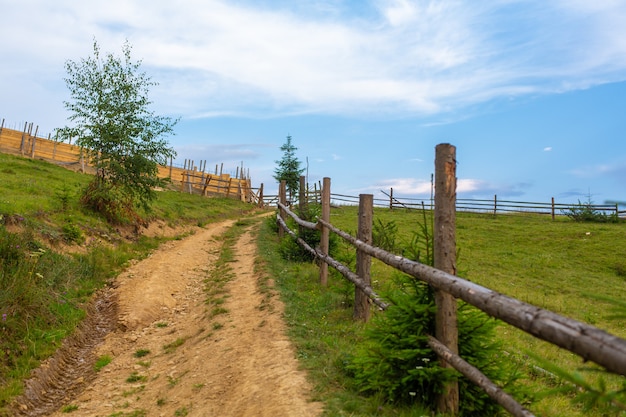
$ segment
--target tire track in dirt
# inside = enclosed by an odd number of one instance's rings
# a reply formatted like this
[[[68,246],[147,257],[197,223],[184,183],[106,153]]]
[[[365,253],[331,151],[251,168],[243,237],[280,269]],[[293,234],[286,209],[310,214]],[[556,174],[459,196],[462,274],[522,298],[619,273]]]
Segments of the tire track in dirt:
[[[310,389],[304,373],[300,371],[282,319],[283,306],[279,299],[260,292],[254,266],[256,247],[251,229],[242,235],[235,246],[235,261],[231,265],[235,276],[224,286],[229,295],[221,306],[229,312],[212,318],[205,303],[204,282],[212,265],[219,256],[222,235],[234,222],[228,221],[197,230],[195,234],[182,240],[165,243],[148,258],[135,264],[118,277],[114,291],[118,301],[118,329],[108,334],[105,339],[94,351],[94,357],[109,355],[112,359],[79,394],[55,405],[77,407],[70,415],[90,417],[118,415],[137,416],[171,416],[175,415],[236,417],[243,416],[318,416],[323,406],[308,400]],[[48,415],[60,417],[69,415],[60,410]]]

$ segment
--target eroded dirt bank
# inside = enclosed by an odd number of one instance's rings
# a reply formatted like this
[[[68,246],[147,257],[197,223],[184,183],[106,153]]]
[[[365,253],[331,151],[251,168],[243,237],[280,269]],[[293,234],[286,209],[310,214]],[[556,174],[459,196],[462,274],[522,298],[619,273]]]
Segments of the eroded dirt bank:
[[[308,401],[310,388],[298,366],[282,320],[282,305],[277,297],[269,297],[260,291],[254,271],[255,247],[250,230],[238,240],[235,249],[234,276],[225,286],[227,295],[223,299],[223,314],[212,316],[205,302],[204,281],[218,256],[221,245],[220,237],[233,223],[228,221],[200,229],[191,237],[165,244],[146,259],[135,264],[117,278],[111,297],[115,300],[117,328],[92,349],[92,358],[108,355],[113,360],[92,378],[73,375],[82,385],[79,393],[54,404],[57,411],[40,413],[26,402],[22,403],[22,415],[68,416],[58,407],[75,408],[69,415],[80,416],[223,416],[315,416],[321,414],[321,404]],[[45,391],[45,387],[34,385],[34,390]]]

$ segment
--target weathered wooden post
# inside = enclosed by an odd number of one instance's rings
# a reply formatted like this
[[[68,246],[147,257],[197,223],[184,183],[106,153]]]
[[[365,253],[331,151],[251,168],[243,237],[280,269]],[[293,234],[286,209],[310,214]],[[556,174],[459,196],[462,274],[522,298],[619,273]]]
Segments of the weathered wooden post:
[[[265,184],[261,183],[259,188],[258,197],[258,207],[263,208],[264,208],[264,197],[263,193],[264,185]]]
[[[299,179],[299,208],[301,211],[304,210],[308,202],[306,196],[306,180],[305,176],[300,176]]]
[[[282,180],[280,183],[279,188],[279,193],[278,197],[279,201],[282,205],[286,205],[286,180]],[[285,220],[286,214],[286,213],[281,207],[279,210],[279,215],[281,219]],[[285,232],[281,226],[279,224],[279,238],[283,238]]]
[[[493,214],[495,218],[497,215],[497,195],[494,195],[494,205]]]
[[[37,137],[38,131],[39,126],[37,125],[36,127],[34,136],[32,136],[31,151],[31,153],[30,158],[33,159],[35,155],[35,150]]]
[[[229,177],[227,189],[226,194],[227,199],[230,195],[231,188],[232,184],[232,177]]]
[[[436,148],[435,173],[434,252],[434,264],[435,268],[454,275],[456,274],[456,233],[455,229],[456,211],[456,148],[449,144],[438,144]],[[435,291],[435,300],[437,308],[435,337],[453,352],[458,354],[457,305],[456,299],[451,295],[442,291]],[[459,394],[457,382],[450,382],[437,399],[437,408],[440,413],[457,415],[459,406]],[[442,367],[451,367],[448,363],[440,359]]]
[[[373,202],[373,195],[369,194],[360,194],[359,199],[358,224],[357,238],[363,242],[372,245]],[[369,297],[359,288],[355,286],[355,297],[353,317],[356,320],[368,321],[370,313],[370,306]],[[368,287],[371,283],[370,268],[371,270],[371,256],[357,249],[356,260],[356,273]]]
[[[330,222],[330,178],[324,176],[323,180],[322,193],[322,211],[321,216],[323,221]],[[328,254],[329,250],[329,229],[321,225],[320,250],[323,254]],[[328,282],[328,264],[325,262],[320,262],[320,284],[323,286],[327,286]]]
[[[305,176],[299,176],[298,201],[298,205],[299,211],[298,215],[301,219],[304,214],[308,203],[305,196],[305,185],[306,181]],[[303,226],[299,226],[299,237],[303,237],[305,229]],[[304,219],[307,220],[311,219]]]
[[[24,144],[27,132],[28,122],[25,122],[24,130],[22,134],[21,142],[20,147],[20,152],[23,157],[24,153]]]
[[[393,208],[393,188],[390,188],[389,201],[389,207],[391,211]]]
[[[551,216],[553,222],[555,219],[555,200],[553,196],[551,199]]]

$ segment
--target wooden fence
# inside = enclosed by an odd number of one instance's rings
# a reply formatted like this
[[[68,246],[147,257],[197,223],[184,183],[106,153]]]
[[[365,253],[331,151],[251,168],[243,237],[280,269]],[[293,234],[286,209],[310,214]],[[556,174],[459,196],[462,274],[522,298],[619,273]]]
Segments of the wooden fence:
[[[581,205],[595,212],[611,216],[626,217],[626,210],[620,210],[619,204],[558,203],[552,197],[551,202],[527,202],[499,199],[495,194],[493,199],[456,199],[456,211],[491,214],[495,216],[499,214],[537,214],[549,216],[554,220],[557,216],[566,214],[573,210],[580,209]],[[425,199],[398,197],[394,196],[392,188],[389,192],[380,190],[387,198],[374,198],[372,204],[376,207],[396,209],[434,210],[434,201],[429,198]],[[344,205],[350,205],[354,206],[359,204],[359,196],[331,193],[331,204],[339,206]],[[265,195],[262,202],[266,206],[277,206],[279,195]],[[319,201],[319,190],[306,190],[307,201]]]
[[[193,161],[186,161],[183,167],[175,167],[171,158],[169,166],[158,166],[158,177],[163,178],[169,178],[174,184],[180,184],[179,191],[210,196],[224,196],[261,205],[263,200],[262,187],[255,193],[251,186],[251,178],[244,171],[243,167],[237,167],[235,178],[223,172],[223,163],[218,173],[218,166],[215,167],[215,173],[206,172],[206,161],[198,168]],[[49,134],[47,138],[38,137],[38,127],[33,131],[33,123],[25,123],[22,131],[6,128],[4,118],[0,125],[0,152],[10,153],[34,159],[40,159],[70,168],[84,173],[92,170],[82,149],[75,145],[54,140]]]
[[[320,283],[326,286],[329,264],[355,285],[355,297],[354,318],[366,321],[369,315],[369,303],[362,301],[368,299],[384,311],[389,304],[376,294],[370,286],[369,265],[373,257],[432,286],[436,292],[435,300],[437,308],[435,336],[429,336],[429,345],[445,365],[453,367],[484,390],[495,401],[514,416],[528,417],[532,414],[475,368],[458,355],[456,323],[456,300],[460,299],[478,308],[489,315],[516,327],[531,335],[565,349],[602,366],[608,371],[620,375],[626,375],[626,341],[595,327],[531,305],[481,286],[456,276],[455,219],[456,203],[455,199],[456,175],[455,148],[447,143],[436,146],[436,189],[434,213],[435,223],[434,232],[435,268],[408,259],[385,251],[371,245],[372,217],[374,204],[372,195],[361,195],[359,199],[359,223],[356,238],[330,224],[330,179],[325,177],[322,189],[322,214],[315,223],[302,220],[290,210],[286,200],[284,182],[280,185],[278,208],[279,234],[287,233],[320,261]],[[357,255],[356,273],[328,255],[329,232],[335,233],[356,248]],[[321,230],[321,241],[318,248],[312,248],[293,231],[289,229],[285,221],[289,215],[299,227]],[[454,382],[440,398],[437,405],[439,412],[456,414],[458,410],[458,388]]]

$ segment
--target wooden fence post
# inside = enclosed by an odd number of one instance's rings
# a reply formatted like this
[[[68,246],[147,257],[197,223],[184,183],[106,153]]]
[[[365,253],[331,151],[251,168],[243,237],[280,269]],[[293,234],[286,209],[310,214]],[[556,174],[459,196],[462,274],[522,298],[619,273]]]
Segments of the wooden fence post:
[[[363,242],[372,245],[373,202],[373,195],[369,194],[360,194],[359,199],[358,225],[357,238]],[[370,313],[370,301],[368,296],[359,288],[355,286],[355,299],[353,316],[355,320],[368,321]],[[370,268],[371,270],[371,256],[357,249],[356,260],[356,273],[363,282],[369,287],[371,283]]]
[[[555,200],[553,196],[551,199],[551,216],[553,222],[555,219]]]
[[[265,184],[261,183],[259,188],[258,197],[258,207],[263,208],[264,208],[264,198],[263,191],[264,185]]]
[[[301,211],[304,209],[308,201],[307,202],[306,193],[306,180],[305,176],[300,176],[299,179],[299,207]]]
[[[299,186],[298,193],[299,191],[298,200],[298,205],[299,211],[298,215],[301,219],[305,211],[306,207],[308,203],[305,196],[305,180],[306,182],[305,176],[299,176]],[[304,231],[306,230],[303,226],[299,226],[299,236],[303,238]],[[312,219],[304,219],[309,221]]]
[[[37,137],[38,131],[39,126],[37,124],[34,136],[32,137],[31,152],[30,158],[33,159],[35,155],[35,150]]]
[[[323,180],[322,193],[322,211],[321,216],[323,221],[330,222],[330,178],[324,176]],[[328,254],[329,248],[329,235],[330,231],[327,227],[321,226],[320,251],[324,254]],[[325,262],[320,262],[320,284],[323,286],[327,286],[328,282],[328,264]]]
[[[20,152],[23,157],[24,154],[24,144],[27,131],[28,123],[29,122],[25,122],[24,130],[22,134],[21,142],[20,147]]]
[[[56,152],[58,141],[58,135],[59,134],[55,135],[55,139],[54,141],[52,157],[53,161],[56,160]]]
[[[436,148],[435,173],[435,202],[434,235],[434,264],[435,268],[454,275],[456,274],[456,233],[455,228],[456,212],[456,148],[449,144],[438,144]],[[458,354],[457,305],[456,299],[451,295],[442,291],[435,291],[435,300],[437,308],[436,319],[436,338],[453,352]],[[437,408],[440,413],[457,415],[459,406],[459,394],[457,382],[451,382],[444,389],[437,399]],[[448,363],[440,359],[442,367],[451,367]]]
[[[280,203],[283,205],[287,204],[286,203],[286,180],[282,180],[280,183],[279,188],[279,194],[278,198]],[[280,207],[279,214],[280,218],[284,220],[286,216],[286,212],[281,208]],[[283,238],[285,232],[281,226],[279,224],[279,238]]]
[[[394,209],[393,208],[393,188],[390,188],[390,193],[389,198],[390,196],[389,205],[390,210]]]
[[[494,195],[494,205],[493,214],[495,218],[497,215],[497,195]]]

